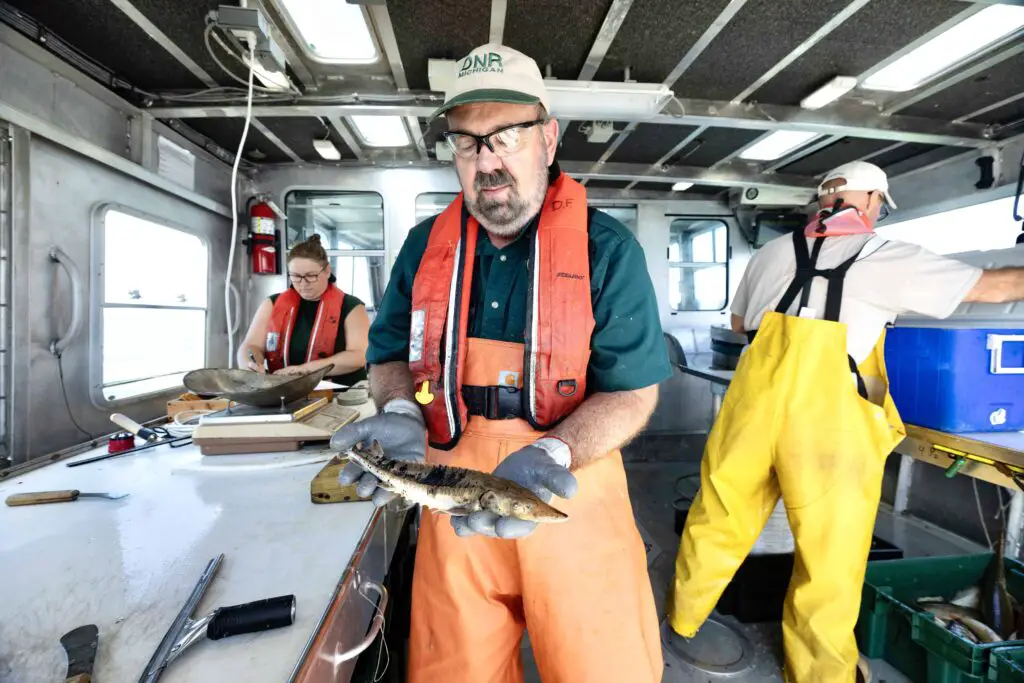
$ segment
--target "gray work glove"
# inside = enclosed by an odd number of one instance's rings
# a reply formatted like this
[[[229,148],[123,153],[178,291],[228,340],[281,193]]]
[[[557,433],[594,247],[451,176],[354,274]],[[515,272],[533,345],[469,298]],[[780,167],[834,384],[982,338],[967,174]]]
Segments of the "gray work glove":
[[[358,443],[378,441],[388,458],[401,461],[425,462],[427,435],[424,419],[418,405],[406,399],[393,399],[384,406],[381,413],[342,427],[331,437],[330,448],[339,451],[348,451]],[[357,481],[356,494],[363,498],[372,497],[373,504],[380,507],[391,501],[396,495],[379,487],[379,480],[353,462],[348,462],[339,475],[339,484],[349,485]]]
[[[568,468],[571,459],[568,446],[557,439],[545,437],[510,454],[491,472],[495,476],[509,480],[529,489],[543,501],[549,504],[554,494],[565,499],[571,498],[577,492],[577,480]],[[457,535],[461,537],[471,536],[476,533],[504,539],[523,538],[535,530],[537,523],[512,517],[500,516],[489,511],[477,511],[465,516],[451,517],[451,523]]]

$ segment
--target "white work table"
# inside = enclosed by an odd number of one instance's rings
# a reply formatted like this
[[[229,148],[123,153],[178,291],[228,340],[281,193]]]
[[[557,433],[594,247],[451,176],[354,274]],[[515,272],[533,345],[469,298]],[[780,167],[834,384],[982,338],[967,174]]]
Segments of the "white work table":
[[[14,507],[0,506],[0,564],[5,578],[0,584],[0,683],[42,683],[63,680],[67,662],[59,638],[79,625],[96,624],[100,640],[92,679],[98,683],[136,682],[210,560],[223,552],[224,562],[194,614],[198,618],[216,608],[294,593],[296,600],[295,622],[289,627],[212,641],[203,638],[166,668],[160,683],[348,681],[355,661],[337,662],[321,655],[322,651],[343,652],[362,641],[372,620],[377,593],[357,590],[360,581],[382,581],[403,519],[402,513],[378,511],[367,501],[315,505],[310,499],[310,481],[330,457],[325,445],[290,453],[202,456],[196,446],[157,448],[72,468],[65,464],[105,452],[104,447],[0,481],[0,499],[21,492],[72,489],[88,492],[128,492],[121,500],[81,499],[74,502]],[[293,677],[309,648],[317,670]]]

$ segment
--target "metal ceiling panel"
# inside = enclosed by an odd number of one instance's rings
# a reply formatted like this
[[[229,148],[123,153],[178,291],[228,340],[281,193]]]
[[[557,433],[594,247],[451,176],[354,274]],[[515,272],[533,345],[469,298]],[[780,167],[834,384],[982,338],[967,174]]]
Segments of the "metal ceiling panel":
[[[594,162],[598,161],[607,149],[609,144],[615,141],[615,136],[607,143],[591,143],[587,141],[586,136],[578,129],[587,122],[579,121],[571,121],[566,123],[565,131],[563,135],[557,155],[560,160],[589,161]],[[623,124],[617,124],[616,129],[621,130]]]
[[[702,185],[694,185],[686,190],[678,193],[677,194],[680,199],[685,199],[699,197],[704,198],[717,196],[729,190],[722,187]]]
[[[750,0],[717,38],[680,79],[672,86],[678,96],[706,99],[730,100],[765,73],[846,6],[850,0],[820,0],[814,3],[801,2],[797,0]]]
[[[489,37],[490,20],[489,3],[468,3],[462,0],[433,0],[426,2],[419,0],[388,0],[387,4],[410,89],[429,90],[427,65],[429,58],[450,59],[461,59],[473,48],[486,43]]]
[[[229,0],[131,0],[135,7],[152,22],[157,25],[164,34],[218,82],[223,85],[239,85],[227,75],[210,56],[205,47],[203,35],[206,24],[205,18],[209,11],[216,10],[221,4],[237,4]],[[230,57],[211,39],[211,43],[219,59],[239,77],[247,78],[248,72],[240,63]]]
[[[1017,122],[1024,118],[1024,98],[1018,98],[1016,100],[972,118],[970,120],[975,122],[1008,124]]]
[[[899,114],[951,120],[956,119],[993,103],[1001,101],[1024,90],[1024,53],[1015,57],[1008,59],[992,68],[901,110]]]
[[[108,0],[5,0],[12,6],[43,24],[68,43],[136,86],[148,90],[182,88],[203,88],[203,84],[175,58],[154,41],[134,22]]]
[[[670,182],[666,183],[650,182],[636,182],[630,189],[642,191],[647,191],[670,192],[673,184]]]
[[[629,135],[610,157],[610,161],[621,162],[654,164],[677,144],[695,130],[695,127],[660,124],[639,124],[637,128]]]
[[[695,185],[682,192],[675,192],[673,198],[678,199],[687,199],[712,197],[726,191],[727,188],[703,185]],[[642,182],[638,182],[629,189],[640,191],[672,192],[672,183]],[[594,181],[590,181],[589,185]]]
[[[237,151],[244,125],[244,119],[234,118],[207,118],[205,119],[183,119],[182,123],[204,135],[233,154]],[[287,155],[252,126],[249,127],[244,151],[244,158],[257,163],[295,163]],[[252,155],[257,149],[263,156]]]
[[[882,168],[891,176],[903,173],[951,158],[969,151],[959,147],[941,146],[913,143],[909,143],[894,148],[889,151],[870,158],[870,162]]]
[[[302,159],[308,161],[323,161],[322,157],[318,154],[313,146],[313,140],[328,138],[340,152],[342,160],[352,160],[356,157],[353,151],[333,128],[316,118],[290,118],[268,117],[259,121]]]
[[[708,167],[762,135],[763,131],[720,128],[709,128],[702,133],[679,155],[670,161],[674,164],[680,164],[688,166]]]
[[[882,61],[916,39],[969,7],[967,3],[950,0],[875,0],[854,15],[845,26],[839,28],[754,93],[750,99],[776,104],[797,105],[805,97],[837,75],[856,76]]]
[[[592,0],[588,3],[575,0],[517,0],[508,4],[504,36],[504,44],[535,58],[543,73],[546,65],[550,64],[554,78],[573,80],[579,74],[611,4],[611,0]]]
[[[679,0],[634,0],[626,19],[613,41],[597,74],[596,80],[622,81],[626,66],[631,67],[631,78],[639,82],[662,82],[672,71],[686,52],[691,48],[727,5],[729,0],[703,0],[688,3],[682,9]]]
[[[913,143],[909,143],[894,148],[889,151],[870,158],[869,161],[883,169],[911,158],[938,148],[938,146],[925,144]]]
[[[780,168],[780,172],[791,173],[795,175],[816,176],[824,173],[839,165],[858,159],[891,146],[891,141],[853,138],[844,138],[819,151]]]
[[[884,165],[873,159],[872,161],[883,167],[889,176],[893,177],[937,163],[944,161],[956,156],[964,154],[970,151],[961,148],[944,146],[936,147],[900,161]]]
[[[624,189],[630,184],[629,181],[607,180],[592,179],[587,181],[586,187],[591,188],[623,189]]]

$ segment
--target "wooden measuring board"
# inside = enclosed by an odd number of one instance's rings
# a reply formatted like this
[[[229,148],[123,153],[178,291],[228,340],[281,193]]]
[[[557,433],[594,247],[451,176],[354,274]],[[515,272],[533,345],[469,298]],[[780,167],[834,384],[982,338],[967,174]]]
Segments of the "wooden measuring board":
[[[193,433],[193,442],[199,446],[203,455],[221,455],[293,451],[298,450],[304,442],[319,441],[328,441],[339,428],[356,420],[360,414],[356,409],[330,403],[294,422],[199,425]]]
[[[317,474],[311,481],[310,487],[311,501],[318,504],[330,503],[351,502],[362,500],[356,493],[354,484],[344,486],[339,483],[338,476],[348,460],[347,456],[335,455]]]

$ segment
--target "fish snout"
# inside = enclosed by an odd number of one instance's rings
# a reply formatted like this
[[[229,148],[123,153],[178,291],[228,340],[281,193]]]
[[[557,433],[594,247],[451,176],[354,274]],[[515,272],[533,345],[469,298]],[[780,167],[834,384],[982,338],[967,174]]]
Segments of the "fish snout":
[[[568,519],[568,515],[542,501],[534,496],[504,496],[492,491],[486,491],[480,498],[480,504],[481,508],[502,516],[512,517],[532,522],[560,522]]]

